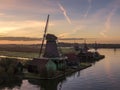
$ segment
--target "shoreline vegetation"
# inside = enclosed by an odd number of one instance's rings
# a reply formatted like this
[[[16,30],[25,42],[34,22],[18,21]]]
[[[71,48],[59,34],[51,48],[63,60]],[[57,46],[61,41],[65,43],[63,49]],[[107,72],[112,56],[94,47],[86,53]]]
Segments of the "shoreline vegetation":
[[[15,82],[17,80],[22,79],[18,77],[22,74],[23,68],[23,64],[25,64],[25,61],[19,60],[15,58],[0,58],[0,84],[8,83]]]

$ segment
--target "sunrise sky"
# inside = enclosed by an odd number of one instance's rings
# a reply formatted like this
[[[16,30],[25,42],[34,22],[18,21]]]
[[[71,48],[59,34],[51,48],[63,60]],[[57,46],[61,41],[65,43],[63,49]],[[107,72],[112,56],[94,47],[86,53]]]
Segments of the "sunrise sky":
[[[92,38],[99,39],[99,42],[118,43],[120,43],[120,0],[0,0],[0,37],[36,37],[38,38],[42,37],[43,32],[47,17],[48,14],[50,14],[50,20],[48,28],[48,32],[56,35],[60,38],[74,38]]]

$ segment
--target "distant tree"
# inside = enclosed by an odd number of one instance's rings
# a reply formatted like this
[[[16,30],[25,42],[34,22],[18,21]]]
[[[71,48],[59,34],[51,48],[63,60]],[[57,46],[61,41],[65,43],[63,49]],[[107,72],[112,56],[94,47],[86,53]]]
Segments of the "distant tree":
[[[0,60],[0,80],[7,82],[9,82],[13,80],[14,79],[15,79],[16,74],[23,72],[22,71],[22,65],[21,63],[21,67],[19,61],[15,60],[17,59],[9,58],[4,58]]]

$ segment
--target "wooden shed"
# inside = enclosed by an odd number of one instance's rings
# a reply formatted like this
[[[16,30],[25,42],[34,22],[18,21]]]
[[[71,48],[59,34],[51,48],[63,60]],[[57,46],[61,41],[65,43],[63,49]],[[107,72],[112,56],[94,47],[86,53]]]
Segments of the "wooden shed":
[[[31,61],[30,62],[28,66],[28,71],[34,73],[42,73],[44,71],[50,71],[50,70],[55,72],[57,69],[57,67],[55,63],[51,60],[44,58],[39,58],[41,59],[37,58],[35,58]]]

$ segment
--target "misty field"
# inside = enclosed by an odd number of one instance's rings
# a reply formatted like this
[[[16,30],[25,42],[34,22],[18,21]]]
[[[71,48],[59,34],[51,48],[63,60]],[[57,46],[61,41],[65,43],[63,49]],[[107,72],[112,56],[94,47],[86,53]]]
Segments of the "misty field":
[[[22,52],[8,51],[0,51],[0,57],[6,57],[4,56],[11,57],[15,57],[28,58],[34,58],[39,56],[39,53],[35,52],[37,53],[33,52]],[[71,52],[75,52],[73,48],[69,47],[61,47],[63,48],[58,48],[59,52],[63,54]],[[43,51],[44,51],[44,50],[43,49]]]
[[[16,57],[27,58],[31,58],[39,56],[38,55],[38,53],[33,53],[21,52],[16,52],[4,51],[0,51],[0,56],[3,57],[5,56],[10,57]]]

